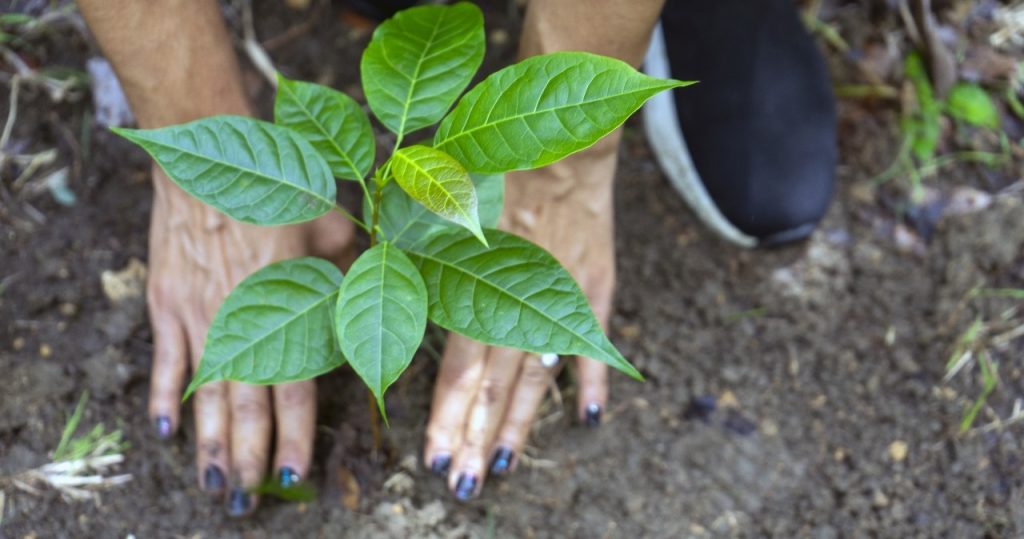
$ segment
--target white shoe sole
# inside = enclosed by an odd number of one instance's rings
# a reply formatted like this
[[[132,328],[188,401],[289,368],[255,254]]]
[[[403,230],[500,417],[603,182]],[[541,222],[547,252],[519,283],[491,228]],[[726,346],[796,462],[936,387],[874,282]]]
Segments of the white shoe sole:
[[[694,166],[678,121],[678,117],[672,91],[658,93],[643,106],[644,125],[648,141],[664,173],[683,199],[705,225],[724,239],[739,246],[750,248],[757,246],[757,239],[741,231],[723,215],[707,191]],[[671,75],[662,28],[659,23],[654,29],[650,47],[646,56],[643,70],[650,76],[669,79]]]

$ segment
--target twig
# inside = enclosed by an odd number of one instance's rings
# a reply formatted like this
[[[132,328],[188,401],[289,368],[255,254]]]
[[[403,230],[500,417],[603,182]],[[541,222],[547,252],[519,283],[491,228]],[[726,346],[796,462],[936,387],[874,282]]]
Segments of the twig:
[[[273,88],[277,88],[277,71],[270,57],[259,43],[256,38],[253,19],[251,0],[244,0],[242,4],[243,12],[243,47],[250,60],[261,74],[263,75]]]
[[[17,106],[21,77],[15,75],[11,81],[11,89],[9,97],[9,110],[7,119],[0,137],[0,169],[4,166],[7,156],[5,149],[7,147],[17,115]]]

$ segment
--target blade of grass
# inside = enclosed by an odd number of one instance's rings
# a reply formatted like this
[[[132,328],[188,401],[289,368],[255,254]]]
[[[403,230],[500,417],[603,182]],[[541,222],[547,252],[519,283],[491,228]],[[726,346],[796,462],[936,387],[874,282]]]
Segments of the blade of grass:
[[[982,392],[972,405],[966,412],[960,424],[960,433],[962,434],[969,430],[974,422],[978,414],[984,406],[988,398],[994,390],[998,383],[997,365],[993,363],[990,357],[986,351],[982,351],[979,355],[979,363],[981,367],[983,382],[983,388]]]
[[[81,396],[77,405],[64,427],[60,441],[53,454],[53,461],[69,460],[64,456],[69,444],[74,433],[77,429],[81,421],[88,398],[88,391],[84,391]]]

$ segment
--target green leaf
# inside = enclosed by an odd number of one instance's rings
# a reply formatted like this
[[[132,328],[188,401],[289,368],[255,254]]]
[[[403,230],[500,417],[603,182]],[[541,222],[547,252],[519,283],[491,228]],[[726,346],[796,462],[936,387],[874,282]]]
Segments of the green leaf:
[[[626,361],[604,334],[585,296],[571,275],[546,251],[524,239],[492,228],[484,231],[492,247],[486,248],[460,228],[450,233],[436,235],[406,252],[419,269],[427,288],[430,319],[444,328],[488,344],[521,349],[532,352],[582,356],[602,361],[637,379],[641,378],[639,372]]]
[[[310,145],[286,128],[250,118],[231,116],[214,116],[179,125],[150,130],[111,129],[116,133],[139,145],[148,152],[173,181],[188,193],[239,221],[260,225],[278,225],[309,221],[331,210],[335,206],[336,185],[327,164]]]
[[[341,287],[336,308],[335,330],[343,352],[352,367],[376,397],[382,414],[385,414],[383,394],[409,365],[423,338],[427,317],[427,293],[421,277],[408,257],[386,241],[366,251],[353,263]]]
[[[441,123],[435,137],[435,146],[456,158],[469,170],[475,172],[498,173],[544,166],[590,146],[620,125],[650,97],[664,90],[687,85],[683,82],[648,77],[619,60],[582,52],[559,52],[530,58],[494,73],[467,93]]]
[[[230,380],[254,384],[272,384],[310,379],[338,367],[344,363],[333,336],[332,314],[342,276],[341,270],[325,260],[309,257],[281,261],[262,268],[245,279],[230,293],[221,306],[209,329],[201,362],[185,394],[185,399],[202,384],[216,380]]]
[[[428,236],[450,228],[454,226],[451,222],[439,217],[411,198],[394,182],[389,182],[383,186],[381,210],[379,225],[386,239],[396,246],[403,249],[416,244]],[[504,175],[471,174],[478,198],[478,211],[482,227],[496,227],[503,209],[504,199]],[[370,202],[364,198],[364,215],[371,215]]]
[[[335,177],[351,180],[359,180],[367,175],[374,161],[375,148],[373,132],[368,117],[356,101],[341,92],[315,84],[287,79],[279,74],[277,95],[274,106],[275,122],[294,131],[313,146],[326,161]]]
[[[485,41],[482,12],[475,5],[463,2],[451,6],[431,5],[403,10],[377,27],[361,61],[361,77],[368,104],[379,120],[389,129],[400,136],[438,122],[471,80],[483,60]]]
[[[392,157],[390,171],[401,188],[411,197],[432,212],[468,229],[486,246],[487,243],[480,226],[477,195],[470,176],[458,161],[436,149],[420,145],[399,149]]]
[[[964,83],[958,83],[951,89],[947,99],[947,109],[950,115],[957,119],[975,126],[993,128],[999,128],[999,114],[994,102],[985,90],[976,84]]]

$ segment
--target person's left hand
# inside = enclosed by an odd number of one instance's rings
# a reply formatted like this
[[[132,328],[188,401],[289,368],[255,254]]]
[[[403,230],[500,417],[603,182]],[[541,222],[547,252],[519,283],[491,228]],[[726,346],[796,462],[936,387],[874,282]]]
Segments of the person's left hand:
[[[428,468],[447,478],[448,486],[462,501],[477,496],[488,473],[498,475],[514,471],[524,450],[536,412],[559,367],[543,365],[538,355],[505,348],[490,347],[455,334],[450,333],[435,388],[424,456]],[[615,132],[589,149],[541,170],[508,174],[506,186],[506,204],[500,228],[525,237],[550,251],[577,280],[604,328],[610,315],[615,281],[612,188],[620,130]],[[574,358],[579,383],[577,415],[588,426],[598,426],[607,400],[607,365],[587,358]]]

